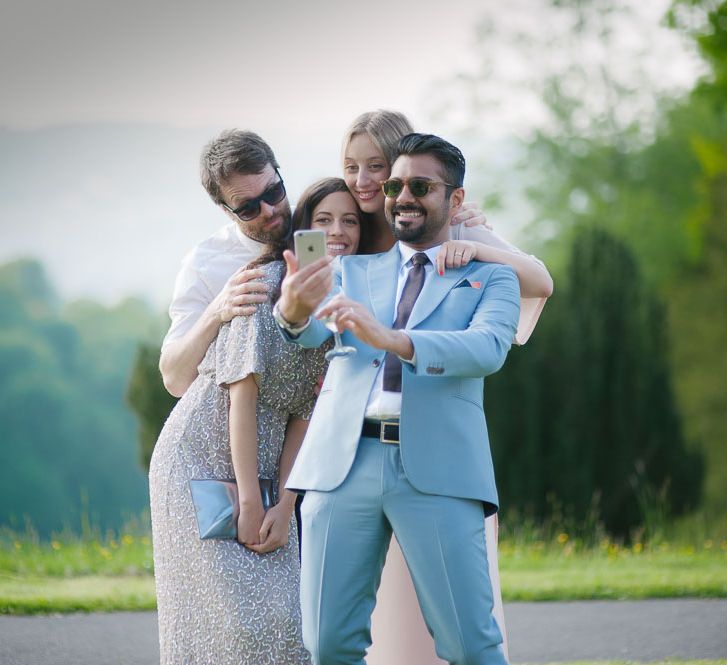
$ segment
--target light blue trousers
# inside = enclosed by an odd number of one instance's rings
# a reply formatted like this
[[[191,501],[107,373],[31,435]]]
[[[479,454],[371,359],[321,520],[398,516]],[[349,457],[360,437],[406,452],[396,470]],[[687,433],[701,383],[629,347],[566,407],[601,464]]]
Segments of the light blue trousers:
[[[351,471],[342,485],[329,492],[307,491],[302,507],[303,531],[301,586],[304,644],[311,653],[314,665],[361,665],[371,641],[370,620],[392,531],[395,532],[410,571],[425,621],[434,638],[437,656],[455,665],[507,665],[501,646],[501,633],[492,615],[493,600],[486,555],[483,506],[479,501],[424,494],[413,488],[404,474],[398,445],[381,444],[377,439],[361,438]]]

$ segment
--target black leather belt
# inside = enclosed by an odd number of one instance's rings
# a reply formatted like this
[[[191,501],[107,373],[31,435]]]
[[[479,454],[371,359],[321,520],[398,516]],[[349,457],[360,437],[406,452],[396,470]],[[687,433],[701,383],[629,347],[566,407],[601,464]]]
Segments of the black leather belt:
[[[399,423],[396,421],[386,421],[364,420],[362,431],[362,437],[377,438],[381,443],[394,444],[399,444]]]

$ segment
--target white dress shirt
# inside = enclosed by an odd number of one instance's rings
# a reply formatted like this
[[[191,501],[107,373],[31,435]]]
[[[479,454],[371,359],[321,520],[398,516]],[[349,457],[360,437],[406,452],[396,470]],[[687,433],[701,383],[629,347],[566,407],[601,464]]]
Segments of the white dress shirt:
[[[163,343],[165,345],[184,336],[193,326],[207,307],[220,292],[228,280],[235,272],[260,255],[265,245],[246,236],[240,231],[236,223],[230,222],[191,250],[182,261],[182,266],[176,278],[172,302],[169,309],[171,324]]]
[[[384,363],[382,362],[370,393],[365,412],[365,419],[384,420],[399,419],[401,408],[401,392],[385,391],[383,387]],[[413,264],[411,259],[415,253],[421,251],[398,242],[401,260],[398,276],[394,313],[394,318],[391,323],[392,327],[396,318],[398,306],[409,272]],[[424,250],[430,261],[425,266],[425,279],[424,284],[431,279],[435,269],[435,260],[441,245]],[[408,361],[402,361],[415,364],[415,357]]]

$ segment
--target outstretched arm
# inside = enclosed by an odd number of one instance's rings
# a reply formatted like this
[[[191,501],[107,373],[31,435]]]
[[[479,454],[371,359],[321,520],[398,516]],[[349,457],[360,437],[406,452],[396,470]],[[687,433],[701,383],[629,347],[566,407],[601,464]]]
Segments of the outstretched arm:
[[[288,340],[309,348],[317,348],[332,334],[324,326],[310,316],[316,310],[330,292],[335,278],[331,266],[332,257],[324,257],[303,268],[299,268],[297,259],[293,253],[286,250],[283,255],[288,269],[281,285],[281,296],[274,309],[274,315],[284,337]],[[297,329],[294,335],[291,329]]]

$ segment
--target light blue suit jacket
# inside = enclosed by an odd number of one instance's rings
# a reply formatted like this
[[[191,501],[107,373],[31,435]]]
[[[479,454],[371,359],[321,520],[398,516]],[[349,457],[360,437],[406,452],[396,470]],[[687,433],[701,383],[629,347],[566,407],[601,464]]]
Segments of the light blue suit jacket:
[[[514,338],[518,321],[520,296],[518,280],[511,268],[498,264],[473,262],[464,267],[429,276],[413,308],[406,329],[415,348],[416,366],[403,362],[400,428],[400,450],[403,467],[409,482],[421,492],[482,500],[488,514],[495,511],[498,501],[483,405],[484,377],[500,369]],[[362,343],[346,331],[343,342],[357,347],[357,355],[334,359],[329,368],[305,438],[287,484],[288,489],[331,491],[343,482],[353,464],[369,395],[385,353]],[[398,243],[388,252],[376,255],[345,257],[334,266],[334,284],[340,284],[348,297],[365,305],[384,326],[392,327],[400,257]],[[292,341],[307,347],[318,347],[332,334],[315,318],[309,327]]]

